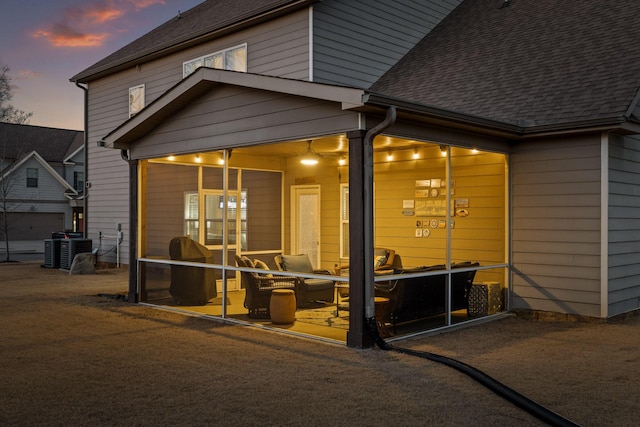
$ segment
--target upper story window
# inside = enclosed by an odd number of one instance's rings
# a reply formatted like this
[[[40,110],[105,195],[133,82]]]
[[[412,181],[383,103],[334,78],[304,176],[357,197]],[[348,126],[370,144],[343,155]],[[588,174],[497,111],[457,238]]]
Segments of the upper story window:
[[[245,72],[247,71],[247,43],[229,48],[187,61],[183,63],[183,78],[188,76],[201,66],[212,68]]]
[[[26,173],[26,186],[32,188],[37,188],[38,186],[38,169],[36,168],[27,168]]]
[[[129,88],[129,117],[132,117],[145,107],[145,84],[140,85]]]
[[[84,182],[84,172],[74,172],[74,189],[78,191],[83,191],[85,183]]]

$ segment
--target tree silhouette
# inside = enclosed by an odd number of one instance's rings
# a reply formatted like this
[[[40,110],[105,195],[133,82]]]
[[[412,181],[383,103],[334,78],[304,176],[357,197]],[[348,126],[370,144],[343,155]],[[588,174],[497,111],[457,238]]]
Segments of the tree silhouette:
[[[2,223],[2,234],[4,238],[6,256],[5,261],[10,262],[9,237],[10,222],[9,213],[11,210],[11,206],[9,202],[10,193],[15,183],[15,178],[11,173],[19,156],[10,159],[7,156],[9,140],[5,135],[0,134],[0,212]],[[25,124],[32,115],[32,113],[27,113],[12,106],[9,101],[13,98],[11,80],[9,73],[10,70],[8,66],[2,66],[0,74],[0,122],[19,124]]]
[[[32,116],[32,113],[27,113],[14,107],[9,103],[13,96],[12,91],[11,78],[9,74],[10,69],[7,65],[1,67],[0,80],[0,122],[23,124]]]

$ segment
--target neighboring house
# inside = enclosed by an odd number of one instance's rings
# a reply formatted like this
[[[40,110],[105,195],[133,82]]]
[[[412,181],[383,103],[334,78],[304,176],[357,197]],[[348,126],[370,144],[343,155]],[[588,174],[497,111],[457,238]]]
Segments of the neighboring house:
[[[121,223],[131,247],[130,297],[138,301],[147,298],[145,278],[137,283],[137,259],[142,269],[167,256],[170,238],[186,234],[210,248],[228,276],[236,274],[233,254],[267,258],[279,253],[309,253],[314,266],[328,269],[349,262],[350,323],[346,341],[351,347],[372,345],[364,320],[373,317],[372,283],[389,280],[373,276],[374,246],[395,249],[404,267],[443,264],[449,278],[455,262],[476,260],[475,281],[499,283],[507,297],[505,309],[526,309],[608,318],[640,307],[640,147],[640,94],[640,27],[634,24],[640,5],[630,0],[618,2],[506,1],[487,0],[447,1],[208,1],[168,22],[70,79],[88,85],[89,179],[92,183],[90,238]],[[440,327],[462,321],[449,309]],[[301,165],[298,159],[316,156],[317,166]],[[442,303],[450,309],[453,294]]]
[[[70,231],[83,232],[84,164],[84,133],[80,131],[16,124],[0,123],[0,201],[6,202],[0,207],[0,214],[7,213],[9,220],[9,240],[12,251],[43,252],[43,239],[51,238],[53,232]],[[0,230],[0,240],[5,241],[4,230]],[[0,250],[4,251],[4,245]]]

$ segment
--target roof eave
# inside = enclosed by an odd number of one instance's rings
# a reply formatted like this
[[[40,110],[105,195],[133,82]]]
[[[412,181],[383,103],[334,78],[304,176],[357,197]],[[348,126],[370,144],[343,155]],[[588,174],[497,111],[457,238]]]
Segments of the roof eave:
[[[640,120],[636,120],[631,116],[627,117],[618,115],[609,117],[568,122],[562,122],[544,125],[517,125],[473,115],[440,108],[374,93],[368,93],[363,99],[365,107],[374,105],[384,108],[394,105],[398,110],[398,115],[408,114],[418,117],[422,117],[424,121],[441,124],[514,140],[521,140],[561,135],[597,132],[610,132],[627,135],[640,133]]]
[[[362,101],[365,91],[361,89],[329,85],[299,80],[230,71],[201,67],[185,79],[181,81],[143,109],[135,116],[126,121],[99,141],[99,145],[109,148],[122,149],[128,149],[130,143],[148,133],[161,123],[164,119],[216,85],[226,84],[260,90],[271,91],[296,96],[300,96],[340,103],[343,109],[349,109],[362,105]]]
[[[73,193],[77,194],[77,192],[52,166],[36,151],[31,151],[23,157],[20,161],[16,162],[12,165],[5,169],[3,174],[0,178],[0,182],[5,179],[14,172],[22,167],[28,160],[32,158],[36,160],[47,172],[67,190]]]
[[[422,117],[428,121],[455,127],[506,138],[513,138],[520,134],[522,128],[519,126],[482,117],[418,103],[374,93],[367,93],[363,98],[363,103],[368,106],[378,106],[384,108],[391,106],[395,106],[398,110],[398,114],[407,114],[416,117]]]
[[[103,66],[89,72],[83,71],[70,78],[70,82],[84,83],[145,63],[191,47],[243,29],[307,6],[321,0],[299,0],[294,2],[284,1],[280,4],[267,10],[259,10],[250,15],[244,16],[217,29],[205,29],[199,33],[176,39],[143,52],[138,52],[125,58]]]
[[[84,145],[81,145],[74,150],[68,155],[64,158],[63,163],[66,164],[74,164],[76,163],[70,160],[70,159],[77,155],[79,153],[84,150]]]
[[[542,137],[555,136],[574,134],[600,132],[609,132],[624,135],[640,134],[640,124],[631,122],[620,116],[602,118],[569,122],[554,123],[554,124],[523,127],[521,134],[518,139],[523,140]]]
[[[622,116],[614,116],[597,119],[541,125],[521,126],[422,104],[369,92],[363,89],[344,87],[276,77],[206,68],[200,68],[191,75],[174,86],[134,116],[100,140],[99,145],[109,148],[128,150],[130,143],[150,132],[167,118],[192,100],[218,85],[232,85],[318,99],[340,103],[343,109],[359,112],[381,112],[392,106],[397,108],[399,116],[412,120],[459,129],[514,141],[561,135],[600,132],[610,132],[622,134],[640,134],[640,123],[635,123]]]

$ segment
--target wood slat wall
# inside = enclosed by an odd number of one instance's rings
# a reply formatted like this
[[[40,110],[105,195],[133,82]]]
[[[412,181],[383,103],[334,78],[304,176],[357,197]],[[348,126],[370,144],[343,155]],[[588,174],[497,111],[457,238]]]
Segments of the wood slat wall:
[[[291,253],[291,185],[320,185],[321,210],[320,215],[321,239],[320,244],[321,269],[333,270],[336,265],[342,265],[339,254],[340,200],[340,183],[348,182],[348,167],[338,167],[337,158],[327,157],[320,160],[320,164],[313,166],[307,166],[301,165],[298,158],[290,158],[286,163],[286,170],[284,177],[284,253]]]
[[[158,256],[169,257],[169,243],[172,238],[184,235],[185,192],[198,192],[198,167],[166,164],[147,163],[146,200],[146,215],[144,219],[146,232],[146,251],[145,256]]]
[[[446,182],[446,158],[441,155],[439,147],[433,144],[424,144],[419,161],[407,156],[413,153],[394,153],[394,161],[385,162],[382,155],[375,166],[375,218],[376,246],[392,248],[401,256],[403,268],[446,263],[447,228],[431,228],[430,220],[445,221],[445,216],[403,216],[403,200],[422,200],[416,197],[416,180],[440,179]],[[506,157],[500,154],[484,153],[473,154],[470,150],[453,147],[452,151],[451,170],[453,199],[469,199],[469,217],[452,217],[455,226],[451,231],[451,262],[478,261],[481,265],[500,264],[506,261],[505,243],[506,223]],[[498,281],[505,284],[504,271],[488,271],[477,274],[477,281]],[[417,220],[422,221],[422,228],[429,231],[429,237],[416,237]],[[441,187],[439,197],[423,199],[428,201],[435,200],[445,202],[447,189]]]

